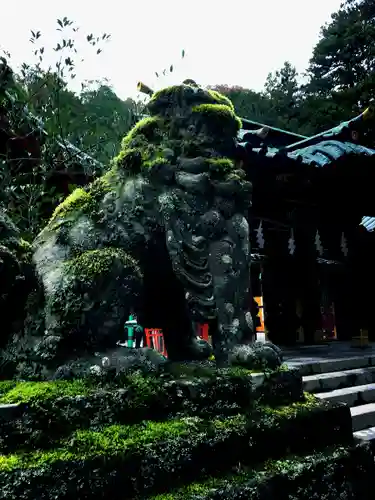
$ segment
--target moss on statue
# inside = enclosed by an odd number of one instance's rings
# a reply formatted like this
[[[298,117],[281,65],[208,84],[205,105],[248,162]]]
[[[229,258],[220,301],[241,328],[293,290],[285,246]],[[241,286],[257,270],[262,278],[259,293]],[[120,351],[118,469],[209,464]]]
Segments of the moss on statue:
[[[154,93],[148,105],[148,108],[152,115],[160,114],[162,115],[167,114],[169,115],[173,109],[177,107],[181,108],[186,107],[190,107],[198,104],[205,103],[221,105],[227,105],[233,112],[234,110],[233,104],[227,97],[214,90],[204,90],[196,85],[190,84],[172,86],[162,89]]]
[[[213,90],[208,90],[208,94],[213,98],[215,104],[222,104],[228,106],[234,112],[234,108],[233,104],[230,99],[217,91]]]
[[[150,161],[146,161],[143,163],[143,167],[151,171],[152,169],[160,167],[164,165],[170,165],[170,162],[165,158],[161,157]]]
[[[123,150],[129,148],[134,140],[139,137],[143,138],[148,142],[159,142],[162,137],[162,133],[163,121],[158,117],[146,117],[138,122],[123,139],[121,145]]]
[[[81,188],[76,188],[55,210],[51,218],[50,223],[58,219],[63,219],[67,217],[71,214],[84,213],[89,213],[92,208],[92,199],[89,193],[85,190]]]
[[[129,149],[121,150],[120,152],[114,160],[115,167],[125,174],[130,176],[139,174],[142,170],[142,162],[143,160],[142,155],[142,151],[138,148],[133,148]]]
[[[140,279],[142,276],[140,269],[135,260],[128,255],[127,253],[120,249],[108,248],[103,248],[95,250],[88,251],[70,261],[67,261],[65,265],[68,274],[69,274],[78,280],[86,283],[90,283],[97,278],[111,273],[116,262],[120,263],[120,266],[135,272]]]
[[[95,202],[101,201],[105,195],[115,189],[118,181],[119,181],[119,176],[116,168],[112,167],[110,170],[90,184],[89,189],[89,193],[92,198]]]
[[[192,107],[193,118],[195,115],[197,122],[201,125],[206,125],[211,134],[215,135],[219,134],[220,136],[224,135],[230,137],[235,136],[242,126],[241,120],[236,116],[233,110],[229,106],[222,104],[203,104]]]
[[[232,159],[226,158],[210,158],[205,160],[207,164],[209,170],[213,177],[214,178],[218,177],[221,178],[231,173],[236,169],[235,164]]]

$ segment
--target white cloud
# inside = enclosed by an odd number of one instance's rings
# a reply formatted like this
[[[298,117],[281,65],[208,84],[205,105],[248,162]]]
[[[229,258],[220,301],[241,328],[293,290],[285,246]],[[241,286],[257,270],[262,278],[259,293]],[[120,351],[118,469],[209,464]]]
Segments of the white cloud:
[[[109,0],[97,3],[85,0],[65,0],[61,3],[54,0],[20,0],[8,3],[2,9],[2,28],[0,32],[0,46],[11,52],[14,65],[31,59],[32,46],[29,40],[31,30],[41,30],[46,51],[56,57],[52,50],[56,37],[56,19],[66,16],[76,22],[83,32],[98,34],[105,32],[112,34],[112,40],[104,48],[103,53],[96,57],[85,43],[80,51],[85,60],[77,70],[77,80],[107,77],[121,97],[135,94],[136,84],[140,79],[152,87],[178,82],[187,77],[192,78],[203,84],[227,83],[240,85],[258,90],[262,88],[268,73],[279,68],[288,59],[301,71],[305,69],[319,35],[320,26],[330,19],[330,14],[339,8],[341,0],[318,0],[311,2],[300,0],[235,0],[224,4],[211,0],[192,0],[185,2],[178,0],[124,0]],[[173,63],[176,70],[163,81],[157,80],[154,72],[159,71]],[[180,56],[182,48],[186,50],[186,57],[182,62]]]

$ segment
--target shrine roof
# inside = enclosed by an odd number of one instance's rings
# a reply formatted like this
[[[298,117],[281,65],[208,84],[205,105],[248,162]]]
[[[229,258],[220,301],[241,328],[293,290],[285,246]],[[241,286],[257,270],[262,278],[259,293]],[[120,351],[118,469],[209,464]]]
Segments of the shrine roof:
[[[252,143],[255,148],[263,144],[269,146],[282,148],[292,144],[298,141],[309,139],[305,136],[277,128],[258,122],[243,118],[241,118],[242,124],[242,128],[238,134],[238,138],[239,142],[245,142]]]
[[[374,231],[375,229],[375,217],[370,217],[366,216],[362,218],[361,225],[365,227],[368,231]]]
[[[288,152],[314,145],[323,141],[332,140],[342,141],[353,140],[352,133],[357,131],[363,127],[363,123],[372,115],[371,109],[368,108],[359,115],[350,120],[341,123],[337,126],[310,137],[288,145],[285,148]]]
[[[315,144],[311,145],[304,148],[298,149],[287,153],[287,156],[292,159],[298,159],[302,160],[302,163],[319,167],[323,167],[335,162],[345,156],[349,155],[374,156],[375,154],[375,150],[356,144],[349,142],[343,142],[336,140],[325,140]]]

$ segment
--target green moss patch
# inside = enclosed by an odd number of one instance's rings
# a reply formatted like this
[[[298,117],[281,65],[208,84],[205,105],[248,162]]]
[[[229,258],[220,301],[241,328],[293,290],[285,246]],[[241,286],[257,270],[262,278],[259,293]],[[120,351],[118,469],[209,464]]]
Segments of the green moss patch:
[[[63,218],[72,213],[73,212],[89,212],[92,207],[92,198],[88,192],[81,188],[77,188],[56,208],[53,214],[50,222],[52,222],[57,218]]]
[[[167,87],[154,93],[148,104],[148,108],[151,114],[170,114],[171,110],[177,108],[188,107],[201,104],[224,105],[228,107],[234,112],[234,108],[232,102],[225,96],[214,90],[205,90],[194,85],[185,84]]]
[[[248,382],[251,371],[240,367],[221,370],[214,368],[191,364],[187,364],[171,363],[168,367],[167,375],[162,378],[150,375],[146,376],[136,373],[123,377],[119,383],[104,383],[101,389],[111,389],[131,386],[138,393],[140,397],[144,396],[145,390],[148,393],[154,393],[157,387],[161,387],[173,380],[184,379],[188,379],[198,384],[201,383],[204,385],[219,377],[221,381],[225,380],[229,381],[241,378]],[[80,395],[87,394],[93,390],[98,390],[97,382],[86,380],[58,381],[32,382],[18,382],[9,380],[0,382],[0,403],[31,403],[36,397],[41,401],[47,399]],[[204,377],[203,381],[196,379],[196,377]]]
[[[121,376],[114,381],[93,381],[19,382],[16,386],[10,385],[2,395],[0,403],[20,403],[28,407],[16,425],[11,420],[4,427],[2,447],[10,452],[17,449],[44,448],[51,446],[51,442],[55,441],[79,428],[83,429],[117,423],[133,424],[147,420],[161,421],[183,415],[188,416],[196,415],[205,418],[213,418],[217,415],[231,415],[241,413],[252,412],[257,402],[277,404],[301,400],[301,378],[285,378],[285,373],[269,375],[261,386],[255,386],[249,370],[241,369],[212,370],[208,367],[190,366],[180,366],[172,363],[168,371],[161,376],[146,376],[136,373]],[[263,413],[268,415],[271,411],[267,405]]]
[[[97,430],[78,430],[64,440],[53,450],[3,455],[0,461],[0,488],[11,485],[13,496],[27,486],[36,489],[50,487],[52,477],[58,476],[65,488],[72,477],[80,477],[80,486],[93,495],[84,498],[94,498],[103,484],[108,488],[109,480],[126,493],[126,498],[155,491],[165,491],[166,484],[172,488],[191,481],[194,476],[198,481],[209,475],[216,476],[225,472],[240,463],[245,467],[252,467],[271,458],[275,459],[283,457],[288,451],[292,453],[307,453],[334,443],[340,444],[345,440],[339,431],[341,423],[338,413],[331,407],[324,405],[312,409],[308,403],[296,404],[293,413],[285,414],[260,407],[248,413],[226,417],[214,416],[209,419],[191,417],[160,422],[150,421],[131,426],[127,425],[113,425]],[[18,481],[20,468],[23,468],[21,485]],[[341,410],[350,411],[340,405]],[[93,478],[92,470],[96,471]]]
[[[73,381],[34,382],[21,382],[5,381],[0,384],[0,404],[21,403],[25,403],[29,404],[38,401],[44,401],[57,398],[81,395],[86,395],[98,389],[94,384],[87,381],[79,380]]]
[[[3,380],[5,381],[0,381],[0,398],[4,395],[8,393],[17,385],[17,382],[12,380]],[[0,401],[1,403],[1,399]]]
[[[20,454],[0,455],[0,471],[9,470],[17,468],[33,468],[51,464],[58,461],[77,460],[86,460],[93,456],[104,455],[109,456],[121,453],[125,454],[131,448],[134,452],[136,445],[140,447],[169,439],[174,439],[187,434],[194,425],[184,421],[160,422],[159,423],[151,422],[144,423],[134,426],[126,426],[116,425],[107,427],[100,431],[79,430],[72,434],[68,440],[62,442],[59,448],[49,451]]]
[[[234,107],[230,99],[217,91],[213,90],[208,90],[208,93],[212,98],[215,104],[220,104],[228,106],[232,111],[234,111]]]
[[[261,373],[241,367],[233,367],[222,369],[217,369],[215,364],[209,365],[203,365],[199,363],[170,363],[167,367],[168,372],[174,377],[183,378],[199,377],[212,378],[216,378],[217,376],[236,377],[248,377],[255,373]]]
[[[149,500],[230,500],[237,499],[276,500],[292,498],[303,500],[309,500],[318,496],[326,500],[368,498],[362,496],[370,482],[368,475],[372,473],[374,469],[367,449],[340,447],[331,447],[321,452],[299,456],[290,456],[282,460],[269,461],[265,464],[251,470],[242,469],[235,474],[230,474],[220,477],[211,477],[201,483],[193,483],[170,493],[156,495]]]
[[[66,265],[68,272],[75,277],[75,279],[87,282],[99,276],[103,276],[109,273],[113,268],[116,263],[127,269],[132,269],[141,278],[141,272],[139,267],[136,263],[134,259],[121,249],[111,248],[103,248],[85,252],[72,260],[67,262]]]
[[[206,379],[198,379],[181,377],[180,379],[149,377],[133,374],[122,378],[122,389],[117,389],[114,383],[104,384],[101,388],[88,382],[78,381],[74,383],[62,382],[20,383],[14,388],[9,387],[7,393],[3,394],[0,403],[21,403],[27,406],[17,425],[11,421],[3,426],[3,436],[9,436],[2,442],[2,448],[11,451],[19,449],[30,449],[50,447],[52,442],[60,440],[62,436],[67,435],[78,428],[84,429],[106,425],[112,422],[131,424],[147,420],[161,421],[180,415],[199,415],[203,417],[213,417],[218,414],[230,415],[247,410],[254,404],[256,393],[250,379],[230,376]],[[30,426],[32,420],[32,433]]]
[[[266,405],[264,407],[264,411],[272,415],[276,414],[282,416],[288,417],[290,416],[294,417],[299,410],[300,412],[301,406],[301,402],[295,402],[287,405],[274,406]],[[309,393],[304,393],[304,397],[305,401],[302,403],[302,407],[308,410],[321,407],[321,401],[313,395]]]
[[[205,160],[209,171],[213,179],[226,177],[230,174],[234,172],[236,167],[234,161],[228,158],[210,158]]]
[[[130,147],[134,139],[140,136],[146,140],[152,142],[160,140],[162,137],[162,133],[163,121],[158,117],[146,117],[138,122],[130,131],[125,137],[122,141],[122,149],[124,150]]]
[[[236,116],[234,112],[229,106],[221,104],[202,104],[193,107],[192,110],[193,113],[199,121],[203,121],[209,128],[213,134],[217,134],[221,130],[221,135],[226,134],[230,137],[235,135],[242,126],[241,120]]]
[[[130,148],[123,150],[121,150],[117,157],[114,159],[114,163],[117,169],[126,174],[131,175],[138,175],[141,171],[142,163],[143,159],[142,152],[137,148]]]
[[[118,181],[117,169],[113,168],[90,184],[89,189],[89,193],[93,200],[100,201],[105,195],[111,191],[116,188],[116,184]]]

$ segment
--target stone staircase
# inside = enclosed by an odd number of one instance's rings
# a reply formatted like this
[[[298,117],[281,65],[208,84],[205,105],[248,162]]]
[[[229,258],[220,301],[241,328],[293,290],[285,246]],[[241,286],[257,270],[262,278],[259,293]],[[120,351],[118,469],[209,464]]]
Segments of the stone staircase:
[[[355,353],[351,357],[329,358],[324,360],[324,353],[317,359],[305,357],[292,357],[286,360],[289,367],[298,368],[303,376],[304,390],[323,400],[346,403],[350,407],[354,438],[358,441],[372,441],[371,445],[375,447],[375,353],[366,351]]]

